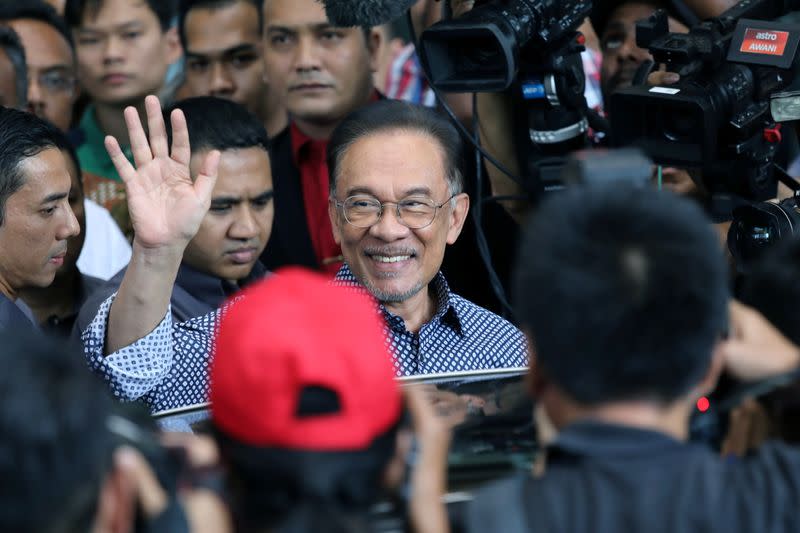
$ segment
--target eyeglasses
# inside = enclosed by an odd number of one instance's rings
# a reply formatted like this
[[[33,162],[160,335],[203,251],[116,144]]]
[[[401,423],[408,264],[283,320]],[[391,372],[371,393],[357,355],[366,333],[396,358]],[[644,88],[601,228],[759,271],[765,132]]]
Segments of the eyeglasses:
[[[72,92],[75,88],[75,77],[65,72],[57,70],[40,72],[36,79],[40,88],[44,91],[53,94],[51,93]]]
[[[342,209],[346,221],[353,226],[361,228],[369,228],[380,220],[386,205],[394,205],[396,209],[395,213],[399,222],[410,229],[421,229],[432,224],[439,209],[452,200],[457,195],[455,194],[440,204],[436,204],[431,198],[407,198],[397,202],[381,202],[372,196],[364,195],[351,196],[342,201],[333,199],[337,207]]]

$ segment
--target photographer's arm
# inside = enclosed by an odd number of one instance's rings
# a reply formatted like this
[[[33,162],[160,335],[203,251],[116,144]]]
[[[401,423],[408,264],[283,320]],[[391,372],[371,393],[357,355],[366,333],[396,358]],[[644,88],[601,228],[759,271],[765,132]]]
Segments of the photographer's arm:
[[[124,157],[116,138],[106,137],[106,147],[126,187],[130,214],[135,233],[132,259],[109,313],[104,353],[110,354],[146,336],[163,320],[168,308],[173,286],[185,247],[196,232],[209,207],[211,195],[216,178],[219,152],[213,151],[208,155],[196,180],[192,181],[189,171],[190,149],[186,121],[181,111],[177,110],[172,113],[173,143],[170,154],[160,103],[156,97],[150,95],[146,100],[149,135],[149,143],[135,108],[128,108],[125,112],[136,168]]]
[[[745,381],[757,381],[800,369],[800,347],[796,346],[777,330],[770,322],[754,309],[734,301],[730,305],[730,337],[720,344],[719,348],[726,370],[736,378]]]
[[[513,129],[513,108],[510,96],[504,93],[477,93],[477,107],[480,141],[485,150],[513,174],[517,176],[521,175],[516,156],[516,150],[512,133]],[[491,191],[494,196],[512,196],[522,198],[518,200],[504,200],[499,202],[518,223],[522,223],[530,208],[530,203],[523,199],[525,192],[520,185],[487,160],[486,167],[491,185]]]

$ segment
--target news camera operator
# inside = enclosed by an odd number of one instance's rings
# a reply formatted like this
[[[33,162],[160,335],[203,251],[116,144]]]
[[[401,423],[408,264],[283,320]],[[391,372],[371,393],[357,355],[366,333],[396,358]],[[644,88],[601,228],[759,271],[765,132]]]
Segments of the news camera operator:
[[[684,32],[698,20],[697,13],[704,17],[717,15],[736,3],[731,0],[712,2],[656,0],[596,1],[590,18],[601,39],[604,56],[601,81],[606,102],[614,91],[629,85],[637,69],[652,58],[647,50],[636,47],[634,22],[639,18],[649,16],[658,8],[666,9],[669,16],[669,30],[675,32]],[[507,92],[497,93],[479,93],[477,97],[480,139],[486,151],[500,161],[512,175],[518,176],[527,174],[520,166],[526,156],[528,148],[518,146],[522,137],[512,132],[519,128],[520,102],[511,98]],[[531,192],[529,179],[520,184],[494,165],[486,163],[494,195],[503,198],[500,202],[519,222],[532,207],[530,200]],[[661,167],[658,181],[665,187],[680,193],[689,194],[705,200],[702,187],[698,188],[687,172],[673,166]],[[660,72],[650,78],[650,83],[673,83],[680,77],[673,73]],[[602,132],[593,139],[605,144]],[[454,1],[454,15],[463,14],[464,8],[457,12]]]
[[[3,437],[0,447],[0,530],[19,532],[59,532],[126,533],[132,531],[147,533],[225,533],[231,530],[223,503],[206,489],[177,490],[179,465],[170,461],[167,451],[152,431],[145,412],[143,420],[137,412],[116,407],[101,383],[88,373],[78,357],[51,339],[30,333],[5,337],[0,362],[6,370],[0,377],[0,393],[4,400],[0,409],[0,427]],[[189,468],[207,460],[206,446],[188,434],[178,444]]]
[[[658,7],[666,7],[671,5],[670,1],[651,0],[595,2],[591,21],[599,26],[594,28],[600,38],[604,56],[601,74],[601,86],[606,90],[619,83],[619,73],[623,68],[627,71],[633,71],[648,57],[645,49],[634,53],[635,45],[632,40],[631,16],[648,15]],[[519,116],[518,105],[507,92],[495,93],[482,92],[477,94],[480,140],[487,152],[500,162],[515,176],[521,176],[520,159],[520,147],[516,145],[518,136],[511,133],[515,131],[515,113]],[[494,165],[487,163],[486,168],[492,187],[492,192],[495,196],[507,198],[499,203],[520,223],[532,206],[529,197],[530,192]],[[609,37],[607,27],[613,27],[617,34],[624,30],[628,32],[624,39],[623,50],[608,46]],[[453,0],[453,16],[462,15],[472,7],[473,2],[461,2]],[[685,27],[680,21],[678,13],[672,10],[671,27],[677,31],[685,31]]]
[[[531,367],[531,391],[559,432],[545,451],[547,465],[540,476],[521,475],[478,492],[469,512],[468,530],[625,531],[797,531],[800,518],[796,511],[800,473],[800,450],[781,443],[765,443],[753,456],[740,461],[724,458],[702,445],[687,443],[689,420],[696,399],[712,390],[722,369],[741,380],[758,380],[799,369],[800,349],[775,330],[757,312],[729,300],[725,262],[706,216],[693,202],[665,192],[616,185],[612,187],[574,188],[546,200],[526,229],[514,286],[517,311],[537,356]]]

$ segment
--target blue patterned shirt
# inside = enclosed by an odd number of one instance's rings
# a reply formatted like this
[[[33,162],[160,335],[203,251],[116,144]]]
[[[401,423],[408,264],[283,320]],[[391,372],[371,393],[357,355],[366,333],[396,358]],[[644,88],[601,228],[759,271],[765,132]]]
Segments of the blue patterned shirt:
[[[436,300],[436,312],[433,318],[423,325],[418,334],[408,331],[402,318],[391,313],[380,303],[379,308],[387,324],[386,344],[390,351],[397,376],[467,371],[527,366],[528,359],[525,338],[521,331],[501,317],[451,292],[443,274],[439,272],[431,283],[430,288]],[[335,284],[366,292],[365,288],[356,279],[346,263],[336,275]]]
[[[212,357],[213,336],[225,307],[208,314],[182,322],[175,322],[170,309],[152,332],[130,345],[112,354],[104,356],[108,315],[116,293],[107,298],[100,306],[97,314],[81,334],[85,353],[90,367],[108,381],[116,397],[126,401],[141,400],[155,412],[206,402],[208,398],[209,376],[209,363]],[[443,275],[439,273],[431,285],[437,300],[437,313],[417,334],[407,331],[402,318],[390,314],[382,305],[377,305],[387,322],[386,341],[398,376],[527,366],[526,342],[522,333],[506,320],[450,292]],[[365,292],[346,265],[338,273],[333,283]]]

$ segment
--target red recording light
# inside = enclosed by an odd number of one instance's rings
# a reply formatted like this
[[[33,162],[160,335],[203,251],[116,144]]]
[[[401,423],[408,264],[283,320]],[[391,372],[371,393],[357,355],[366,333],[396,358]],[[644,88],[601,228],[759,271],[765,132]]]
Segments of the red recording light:
[[[586,38],[583,34],[579,34],[576,39],[577,44],[582,45],[584,45],[586,42]]]
[[[710,408],[710,404],[709,400],[705,397],[701,397],[701,398],[697,400],[697,405],[696,403],[697,409],[701,412],[706,412]]]

